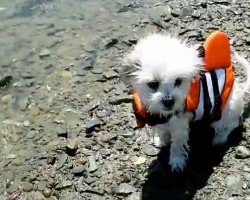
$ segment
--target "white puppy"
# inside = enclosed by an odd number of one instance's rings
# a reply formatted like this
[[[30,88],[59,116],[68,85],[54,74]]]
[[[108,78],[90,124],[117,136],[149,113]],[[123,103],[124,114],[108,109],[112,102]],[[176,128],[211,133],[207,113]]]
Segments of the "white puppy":
[[[194,112],[190,112],[185,109],[186,100],[191,84],[195,77],[199,77],[203,67],[203,60],[197,47],[191,46],[187,42],[175,37],[169,35],[157,33],[153,33],[144,38],[140,39],[131,52],[126,55],[123,62],[123,71],[120,76],[124,78],[125,83],[129,83],[138,93],[142,102],[145,106],[149,113],[157,113],[166,117],[170,116],[167,122],[160,124],[156,124],[153,128],[159,135],[161,146],[170,144],[170,156],[169,163],[173,170],[182,171],[186,164],[188,147],[189,129],[189,125],[192,121],[202,117],[204,113],[203,107],[205,103],[200,99],[199,109]],[[235,79],[232,89],[219,120],[210,123],[215,130],[215,134],[213,144],[222,144],[226,142],[229,134],[234,129],[239,126],[240,118],[244,108],[244,103],[243,99],[245,94],[248,90],[250,85],[250,66],[247,61],[236,53],[232,54],[233,63],[237,63],[234,67],[243,67],[247,76],[247,81],[243,83]],[[217,79],[218,85],[217,89],[222,93],[222,86],[225,80],[225,75],[220,70],[216,70]],[[210,82],[208,85],[208,93],[211,100],[212,108],[210,110],[215,107],[214,102],[215,97],[211,96],[213,89]],[[209,73],[205,73],[206,81],[209,81]],[[199,98],[204,98],[202,90]]]

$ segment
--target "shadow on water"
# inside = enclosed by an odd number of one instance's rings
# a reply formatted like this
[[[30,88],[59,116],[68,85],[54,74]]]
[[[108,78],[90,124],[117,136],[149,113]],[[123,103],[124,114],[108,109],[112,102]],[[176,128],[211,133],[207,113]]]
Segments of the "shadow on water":
[[[186,168],[183,173],[172,173],[170,168],[168,164],[169,152],[169,148],[162,149],[158,156],[159,157],[150,164],[148,171],[148,176],[146,181],[143,186],[142,191],[142,200],[184,200],[193,199],[193,198],[197,191],[205,186],[209,178],[213,172],[213,167],[218,165],[222,160],[227,150],[232,146],[236,146],[240,141],[242,136],[242,132],[244,131],[242,126],[234,130],[230,135],[228,139],[228,143],[226,145],[218,147],[212,147],[213,130],[211,128],[207,127],[202,124],[195,124],[191,126],[190,139],[190,150],[188,163]]]

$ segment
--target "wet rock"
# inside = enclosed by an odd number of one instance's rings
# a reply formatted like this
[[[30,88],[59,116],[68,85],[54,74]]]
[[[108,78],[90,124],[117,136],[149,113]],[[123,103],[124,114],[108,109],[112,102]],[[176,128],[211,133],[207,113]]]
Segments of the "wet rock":
[[[49,57],[51,53],[52,52],[48,49],[44,49],[39,53],[39,57],[42,58]]]
[[[73,156],[75,155],[78,148],[78,144],[76,140],[70,139],[67,144],[66,147],[66,151],[68,155]]]
[[[99,128],[101,125],[101,121],[98,119],[93,119],[88,121],[87,120],[86,127],[86,133],[89,134],[94,131],[97,126]]]
[[[79,176],[83,175],[84,172],[86,172],[86,170],[84,166],[82,165],[77,165],[79,166],[75,166],[72,170],[72,172],[75,176]]]
[[[53,191],[49,188],[45,188],[43,192],[44,197],[49,198],[51,196],[52,192]]]
[[[94,155],[90,155],[92,156],[88,156],[89,166],[89,172],[93,172],[97,170],[98,168]]]
[[[59,137],[63,137],[67,138],[68,136],[68,132],[66,128],[67,127],[60,126],[59,128],[58,126],[56,133],[57,131],[57,136]]]
[[[250,156],[250,151],[244,146],[239,146],[236,148],[235,157],[238,158],[242,159],[249,158]]]
[[[142,151],[147,155],[150,156],[154,156],[158,155],[159,151],[160,150],[151,145],[147,144],[142,147]]]
[[[226,178],[227,194],[230,196],[237,196],[242,194],[242,187],[243,179],[240,174],[230,174],[232,175],[228,175]]]
[[[136,188],[133,186],[127,183],[122,183],[117,187],[116,192],[118,195],[125,195],[125,196],[132,193],[136,191]]]
[[[130,96],[128,95],[119,95],[121,96],[116,96],[112,98],[109,99],[109,103],[112,105],[118,105],[124,103],[131,103],[132,100]]]
[[[57,164],[57,169],[60,169],[66,162],[68,158],[69,157],[65,154],[62,154],[59,158]]]
[[[31,192],[33,189],[33,184],[29,183],[24,183],[22,186],[23,191],[26,192]]]

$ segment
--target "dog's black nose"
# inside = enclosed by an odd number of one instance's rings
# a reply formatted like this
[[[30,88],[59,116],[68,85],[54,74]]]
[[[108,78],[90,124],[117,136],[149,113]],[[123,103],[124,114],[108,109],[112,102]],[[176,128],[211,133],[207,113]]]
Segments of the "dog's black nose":
[[[161,101],[166,108],[171,109],[175,102],[174,98],[171,96],[165,96]]]

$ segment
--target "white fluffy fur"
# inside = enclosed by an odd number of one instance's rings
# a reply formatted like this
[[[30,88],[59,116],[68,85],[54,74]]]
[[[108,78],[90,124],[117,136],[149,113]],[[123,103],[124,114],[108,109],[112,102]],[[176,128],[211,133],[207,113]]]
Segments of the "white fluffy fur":
[[[125,56],[123,64],[124,68],[123,72],[127,75],[125,80],[129,82],[138,92],[142,101],[150,112],[156,112],[166,116],[177,111],[183,111],[184,107],[185,98],[191,83],[192,78],[199,73],[203,65],[203,60],[198,55],[197,47],[191,46],[178,38],[168,35],[153,33],[141,39],[129,54]],[[158,133],[160,146],[165,145],[170,143],[170,158],[169,162],[173,170],[183,170],[186,164],[188,146],[189,124],[193,114],[186,112],[182,112],[177,116],[173,116],[168,123],[154,126],[154,131]],[[221,144],[226,143],[229,133],[239,125],[239,118],[243,111],[244,105],[243,98],[249,88],[250,82],[250,67],[247,61],[242,57],[235,53],[232,56],[234,64],[237,61],[237,66],[241,65],[245,70],[247,74],[247,81],[244,83],[240,83],[236,80],[222,116],[221,120],[210,125],[215,129],[214,144]],[[166,109],[160,100],[167,95],[172,95],[175,99],[175,103],[171,109]],[[159,87],[155,92],[147,86],[147,82],[156,78],[160,83]],[[175,78],[182,78],[183,81],[180,87],[174,87]]]

